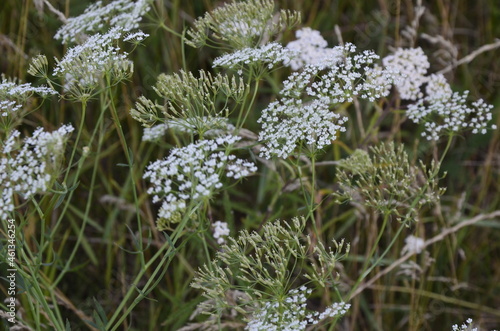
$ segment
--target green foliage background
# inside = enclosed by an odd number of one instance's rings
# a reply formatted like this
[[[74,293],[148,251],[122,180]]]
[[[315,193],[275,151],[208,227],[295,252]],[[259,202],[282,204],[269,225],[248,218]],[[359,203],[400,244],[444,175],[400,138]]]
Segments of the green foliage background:
[[[172,136],[159,146],[142,142],[142,127],[129,116],[129,110],[139,95],[155,98],[152,88],[159,73],[174,73],[184,67],[193,72],[211,68],[211,62],[219,53],[208,48],[196,49],[181,46],[180,38],[159,27],[161,23],[180,33],[198,16],[223,2],[217,1],[159,1],[154,1],[154,13],[142,21],[142,29],[151,36],[130,55],[135,67],[134,75],[129,83],[120,85],[116,95],[121,123],[134,159],[135,183],[131,179],[128,169],[117,164],[127,163],[111,118],[107,119],[108,130],[99,162],[98,184],[92,196],[85,189],[89,184],[93,161],[86,163],[64,227],[55,236],[54,251],[40,271],[49,282],[57,277],[58,269],[71,250],[88,198],[93,199],[89,222],[82,247],[73,263],[73,268],[56,288],[62,312],[72,326],[72,330],[87,329],[84,316],[91,316],[95,308],[93,297],[107,313],[114,311],[141,266],[138,257],[130,252],[135,250],[134,238],[140,231],[148,240],[147,256],[152,256],[166,238],[154,228],[157,206],[152,205],[146,193],[147,185],[141,178],[146,164],[167,155],[166,148],[176,144]],[[435,261],[420,282],[399,279],[395,272],[382,277],[375,285],[354,299],[352,311],[336,326],[340,330],[428,330],[447,329],[471,316],[487,329],[500,328],[500,222],[491,219],[467,228],[430,247],[430,254]],[[421,222],[404,231],[435,234],[438,229],[449,225],[454,217],[464,218],[500,209],[500,177],[499,130],[483,135],[465,135],[456,139],[441,169],[449,173],[439,184],[448,188],[439,208],[427,210]],[[337,24],[345,42],[353,42],[360,49],[373,49],[383,58],[400,39],[399,30],[413,20],[414,3],[404,0],[352,1],[299,0],[295,1],[276,1],[277,7],[298,10],[303,14],[303,25],[319,30],[332,47],[339,42],[334,29]],[[202,244],[192,229],[189,241],[178,248],[175,258],[155,289],[137,305],[121,327],[130,330],[175,330],[187,324],[191,314],[202,298],[199,291],[189,287],[195,271],[207,259],[202,252]],[[66,48],[52,38],[61,24],[47,8],[39,11],[35,0],[3,0],[0,4],[0,73],[36,83],[26,72],[30,57],[45,53],[52,68],[54,57],[61,58]],[[289,219],[301,213],[303,201],[285,188],[299,175],[293,172],[276,174],[261,166],[258,175],[231,188],[214,202],[208,218],[229,222],[234,235],[238,229],[259,229],[264,222],[278,218]],[[500,37],[500,6],[496,0],[424,1],[427,10],[418,32],[441,36],[457,47],[459,59]],[[350,257],[343,272],[355,278],[380,226],[375,215],[361,215],[347,205],[335,205],[329,196],[335,189],[333,167],[318,167],[318,200],[327,199],[316,215],[322,239],[345,238],[353,244]],[[401,124],[401,113],[389,112],[380,119],[377,135],[362,139],[354,117],[350,118],[348,132],[326,150],[319,161],[338,160],[350,154],[354,149],[385,141],[404,142],[410,155],[429,161],[436,147],[419,139],[419,128],[407,121]],[[470,63],[457,67],[448,76],[454,91],[470,90],[472,99],[482,98],[495,105],[494,121],[499,127],[498,111],[500,104],[500,49],[481,54]],[[77,104],[54,97],[25,119],[21,129],[26,135],[39,125],[52,131],[62,123],[79,123],[81,115]],[[274,84],[264,83],[260,86],[256,109],[263,109],[289,73],[285,70],[273,74]],[[80,15],[90,1],[57,0],[50,2],[67,16]],[[24,231],[25,242],[35,250],[41,222],[34,214],[27,214],[28,224]],[[418,43],[430,58],[432,73],[443,68],[437,52],[443,48],[419,38]],[[139,230],[134,220],[131,185],[137,187],[144,228]],[[60,212],[45,196],[39,203],[44,207],[47,229]],[[85,123],[89,133],[100,110],[97,102],[90,102]],[[328,302],[329,293],[317,293],[310,304],[319,309]],[[394,219],[382,238],[381,247],[390,241],[399,224]],[[403,237],[385,262],[395,261],[403,244]],[[102,202],[105,195],[121,198],[121,203]],[[364,114],[368,123],[375,110],[366,109]],[[285,33],[284,41],[294,40],[293,33]],[[249,122],[254,122],[260,114],[253,114]],[[7,293],[1,281],[0,292]],[[259,132],[257,126],[248,129]]]

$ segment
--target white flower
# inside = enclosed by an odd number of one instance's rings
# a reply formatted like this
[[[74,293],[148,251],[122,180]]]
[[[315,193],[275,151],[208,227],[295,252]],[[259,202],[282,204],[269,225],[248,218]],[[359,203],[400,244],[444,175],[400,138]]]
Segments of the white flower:
[[[387,56],[382,60],[385,67],[391,67],[399,73],[400,77],[395,83],[400,95],[401,99],[408,100],[416,100],[422,97],[422,93],[419,87],[427,81],[427,77],[425,76],[430,65],[427,57],[420,47],[406,49],[398,48],[394,54]]]
[[[2,100],[1,102],[0,100],[0,115],[3,117],[9,116],[10,114],[15,112],[22,108],[22,105],[17,103],[18,102],[6,100]]]
[[[436,141],[443,135],[451,132],[456,133],[466,129],[471,129],[473,134],[481,133],[484,134],[487,132],[488,123],[492,120],[492,113],[493,105],[487,104],[481,99],[472,103],[472,107],[467,104],[468,90],[461,94],[457,92],[450,94],[448,89],[444,86],[438,87],[434,83],[427,91],[432,93],[415,103],[408,106],[407,115],[409,119],[416,123],[424,123],[425,130],[421,135],[427,139]],[[495,129],[494,125],[490,128]]]
[[[213,193],[222,187],[221,178],[225,170],[227,177],[240,178],[256,171],[256,166],[251,162],[240,160],[227,152],[234,143],[242,138],[229,135],[210,140],[202,140],[184,147],[173,149],[167,158],[153,162],[147,167],[144,178],[149,180],[152,185],[148,190],[148,194],[153,195],[153,203],[163,202],[158,215],[159,219],[175,221],[178,217],[180,212],[186,209],[186,200],[200,201],[211,197]]]
[[[218,244],[221,245],[225,243],[225,241],[224,237],[228,236],[230,233],[227,223],[219,221],[217,221],[212,225],[213,227],[213,236],[217,241]]]
[[[327,318],[339,317],[346,314],[351,305],[343,302],[335,303],[325,309],[323,313],[315,312],[309,312],[306,310],[307,302],[307,297],[312,291],[304,286],[297,289],[293,289],[289,291],[288,296],[281,301],[271,301],[266,303],[255,312],[245,329],[252,331],[284,330],[291,331],[300,331],[305,330],[308,325],[315,325]]]
[[[421,238],[410,235],[405,240],[405,245],[402,249],[401,251],[401,255],[404,255],[408,253],[416,254],[420,254],[422,251],[424,247],[424,240]]]
[[[7,79],[2,73],[1,77],[0,88],[0,116],[8,116],[21,109],[24,102],[35,93],[45,97],[49,95],[58,95],[57,91],[45,86],[35,87],[28,83],[18,84],[15,79]]]
[[[297,40],[288,43],[286,48],[292,50],[297,55],[287,64],[294,70],[298,70],[306,65],[318,65],[325,62],[334,63],[342,59],[343,54],[340,48],[327,48],[327,42],[321,35],[319,31],[307,27],[296,31]]]
[[[132,62],[127,59],[128,53],[124,52],[120,52],[120,48],[115,45],[117,40],[122,37],[122,30],[119,28],[114,28],[102,35],[98,33],[90,37],[82,44],[69,49],[63,58],[58,62],[53,71],[54,75],[63,77],[65,80],[65,89],[68,91],[85,91],[89,92],[97,87],[106,74],[110,75],[111,79],[119,80],[131,74],[133,70]]]
[[[46,132],[41,128],[36,129],[31,137],[26,138],[22,144],[19,141],[20,132],[16,130],[12,132],[3,144],[1,152],[2,156],[0,160],[0,188],[2,192],[0,199],[0,218],[6,219],[8,214],[14,210],[13,193],[21,195],[23,199],[28,199],[35,194],[45,192],[48,190],[54,174],[56,174],[58,163],[64,151],[64,146],[70,134],[75,129],[70,125],[64,125],[52,133]]]
[[[280,92],[283,96],[294,98],[300,97],[305,93],[307,96],[317,98],[325,98],[329,104],[338,104],[346,102],[352,102],[355,96],[372,101],[388,95],[391,84],[397,77],[396,72],[392,66],[382,69],[372,65],[380,58],[372,51],[365,51],[359,54],[355,54],[357,48],[352,44],[348,43],[343,46],[338,46],[333,48],[335,54],[342,54],[342,57],[334,56],[324,61],[310,65],[305,66],[301,72],[292,73],[284,83],[284,87]]]
[[[470,318],[469,317],[466,321],[466,323],[462,323],[461,327],[457,324],[452,325],[452,331],[478,331],[478,329],[477,327],[473,327],[473,323],[472,325],[473,320]]]
[[[427,101],[432,103],[441,102],[449,100],[452,96],[453,92],[444,75],[440,74],[431,74],[427,79],[426,95]]]
[[[217,58],[213,62],[213,67],[221,66],[240,70],[241,68],[250,66],[254,64],[266,64],[269,69],[271,69],[280,64],[288,64],[295,55],[295,52],[282,46],[276,42],[272,42],[257,48],[244,48],[231,53],[229,53]]]
[[[136,2],[129,0],[115,0],[104,6],[103,7],[102,1],[98,1],[87,8],[82,15],[76,17],[68,18],[67,22],[57,32],[54,38],[60,40],[64,43],[73,42],[78,42],[84,40],[85,34],[92,34],[116,27],[120,28],[124,31],[130,31],[138,28],[138,24],[142,18],[150,9],[150,0],[139,0]]]
[[[132,33],[127,34],[123,39],[123,41],[131,42],[134,43],[138,43],[142,41],[146,38],[149,37],[149,34],[143,33],[145,32],[139,30]]]
[[[348,119],[330,110],[328,104],[322,100],[315,100],[305,105],[301,100],[293,99],[286,99],[281,103],[276,101],[271,103],[263,112],[258,122],[262,124],[262,130],[259,135],[259,139],[264,145],[261,150],[260,155],[268,159],[274,156],[285,158],[294,152],[300,142],[304,142],[311,148],[317,150],[321,149],[337,138],[338,132],[344,132],[346,128],[342,126]]]
[[[158,125],[157,125],[150,128],[144,128],[142,139],[142,141],[156,141],[160,139],[161,137],[165,135],[169,128],[167,124],[163,123]]]

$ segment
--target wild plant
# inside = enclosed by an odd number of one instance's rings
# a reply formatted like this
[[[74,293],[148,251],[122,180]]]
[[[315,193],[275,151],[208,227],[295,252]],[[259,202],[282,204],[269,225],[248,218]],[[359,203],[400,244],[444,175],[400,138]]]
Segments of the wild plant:
[[[458,49],[442,36],[419,33],[432,18],[420,0],[403,11],[399,2],[394,16],[382,12],[387,22],[394,22],[395,39],[387,38],[376,51],[360,47],[336,26],[336,45],[331,34],[302,25],[301,5],[264,0],[189,3],[136,0],[97,1],[72,18],[46,0],[34,2],[60,23],[50,36],[63,45],[59,54],[32,52],[24,70],[30,83],[3,74],[0,86],[0,211],[3,235],[7,238],[9,224],[15,223],[17,286],[15,328],[70,330],[84,326],[93,330],[161,328],[187,330],[433,329],[443,317],[449,325],[459,317],[482,313],[499,319],[492,296],[477,304],[473,295],[455,290],[468,287],[459,282],[465,254],[459,244],[467,245],[466,231],[479,231],[481,226],[494,229],[499,216],[496,187],[490,185],[498,175],[485,166],[488,176],[479,184],[463,180],[451,164],[465,161],[464,144],[473,139],[478,150],[489,142],[488,165],[496,161],[495,147],[498,139],[495,109],[475,91],[464,91],[432,55],[422,39],[448,47],[455,66],[472,61],[470,56],[457,61]],[[103,285],[106,294],[89,298],[72,284],[80,281],[93,290]],[[431,300],[463,308],[464,312],[432,311]],[[453,325],[452,330],[476,329],[470,318],[463,326]],[[483,47],[473,55],[499,47],[498,42]],[[2,262],[9,263],[6,246],[2,240]],[[0,316],[7,319],[7,304]],[[491,206],[481,204],[480,198],[487,199]]]

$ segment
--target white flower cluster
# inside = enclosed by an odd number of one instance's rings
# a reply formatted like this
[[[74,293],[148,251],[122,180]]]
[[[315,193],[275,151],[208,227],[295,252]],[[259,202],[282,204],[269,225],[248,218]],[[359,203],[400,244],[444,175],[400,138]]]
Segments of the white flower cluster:
[[[473,320],[470,318],[469,318],[466,320],[467,324],[464,323],[460,326],[456,324],[455,323],[452,327],[452,331],[478,331],[478,329],[477,327],[473,327],[472,324]]]
[[[22,108],[22,105],[17,103],[16,101],[10,100],[4,100],[0,101],[0,115],[3,117],[9,116],[12,113],[17,111]]]
[[[229,123],[227,118],[223,117],[218,117],[198,116],[200,117],[177,118],[168,120],[167,123],[170,129],[180,132],[194,133],[199,132],[203,132],[205,136],[214,137],[218,136],[225,135],[232,132],[236,128],[230,123]]]
[[[36,129],[32,136],[25,139],[21,147],[19,141],[20,131],[14,130],[2,145],[2,156],[0,160],[0,186],[2,193],[0,200],[0,219],[8,218],[8,214],[14,210],[13,193],[18,193],[26,200],[35,194],[45,192],[49,189],[49,185],[60,158],[64,150],[64,146],[70,134],[74,129],[71,125],[64,125],[52,133],[46,132],[41,128]]]
[[[331,108],[345,102],[352,102],[355,96],[372,101],[388,95],[392,82],[398,77],[392,67],[384,68],[372,65],[379,57],[371,51],[365,51],[359,54],[355,54],[356,48],[352,43],[332,48],[332,57],[327,61],[320,61],[314,64],[306,65],[302,71],[292,73],[284,83],[284,88],[279,92],[285,99],[273,102],[262,112],[261,118],[257,121],[263,126],[259,139],[265,145],[261,150],[261,156],[269,158],[273,155],[284,158],[291,154],[300,143],[304,141],[311,150],[320,149],[336,139],[338,132],[345,132],[343,125],[347,119],[332,111]],[[310,102],[305,102],[300,99],[305,98]]]
[[[345,132],[345,127],[342,125],[347,121],[347,117],[344,117],[330,110],[328,103],[321,99],[317,99],[309,103],[303,103],[302,100],[294,99],[286,99],[281,103],[277,101],[270,103],[267,108],[263,110],[262,114],[258,121],[262,126],[262,130],[259,134],[259,141],[264,142],[264,146],[261,149],[260,156],[268,159],[274,156],[284,158],[293,153],[298,144],[304,141],[311,149],[321,149],[336,139],[338,132]]]
[[[493,105],[486,104],[482,99],[472,102],[472,108],[467,103],[468,90],[461,94],[457,92],[452,92],[451,88],[442,75],[431,75],[428,79],[428,83],[426,89],[426,96],[420,99],[414,104],[408,106],[407,114],[409,119],[416,123],[424,122],[425,130],[421,135],[429,140],[438,140],[441,135],[452,132],[458,132],[464,129],[471,129],[473,134],[481,133],[484,134],[487,132],[488,122],[492,120],[492,113]],[[496,125],[492,125],[491,128],[496,130]]]
[[[241,49],[247,47],[252,47],[263,44],[265,41],[275,39],[274,36],[280,33],[287,28],[292,27],[300,22],[300,13],[295,11],[283,10],[275,13],[275,1],[271,0],[250,0],[242,1],[235,0],[229,1],[200,17],[194,22],[194,26],[187,30],[187,44],[194,47],[201,47],[212,44],[220,49],[221,41],[227,43],[230,48],[237,49]]]
[[[256,48],[244,48],[231,53],[229,53],[217,58],[213,62],[213,67],[221,66],[222,67],[226,67],[234,69],[239,69],[259,63],[266,64],[268,69],[271,69],[277,65],[282,64],[288,64],[295,56],[295,51],[290,50],[275,42],[272,42]]]
[[[412,235],[409,235],[405,240],[405,244],[401,251],[401,255],[404,255],[408,253],[416,254],[420,254],[422,251],[424,247],[424,243],[425,243],[423,239]]]
[[[313,292],[304,286],[299,289],[294,289],[289,292],[289,296],[282,303],[276,302],[267,302],[253,317],[248,323],[245,329],[252,331],[300,331],[305,330],[308,325],[315,325],[326,318],[331,317],[339,317],[347,313],[350,305],[343,302],[335,303],[327,308],[323,313],[315,312],[306,312],[307,300],[306,296]]]
[[[103,35],[98,33],[90,37],[82,44],[69,49],[63,58],[58,62],[53,71],[54,75],[65,78],[65,89],[68,91],[90,91],[97,87],[107,73],[112,79],[119,80],[126,77],[131,74],[133,70],[133,63],[127,59],[128,53],[124,52],[120,52],[120,48],[115,45],[117,40],[121,39],[123,30],[120,28],[113,28]]]
[[[293,73],[284,83],[284,87],[280,93],[286,97],[299,97],[305,92],[307,96],[318,98],[329,98],[329,103],[336,104],[347,102],[352,102],[355,96],[372,101],[388,95],[390,86],[397,78],[397,73],[392,66],[382,69],[372,65],[380,58],[372,51],[365,51],[359,54],[355,54],[356,48],[354,44],[347,43],[346,45],[334,47],[334,53],[339,53],[344,55],[339,59],[336,55],[330,63],[320,62],[319,64],[306,66],[302,72]],[[321,72],[325,67],[329,67],[325,72]]]
[[[149,34],[147,34],[140,30],[126,34],[122,41],[134,43],[139,43],[149,36]]]
[[[428,101],[432,103],[437,102],[446,102],[452,96],[453,92],[444,75],[440,74],[431,74],[427,79],[426,93],[426,97]]]
[[[399,48],[392,54],[385,57],[382,61],[385,67],[391,67],[398,72],[400,76],[398,80],[395,81],[395,85],[399,92],[401,99],[408,100],[416,100],[422,97],[420,86],[427,81],[427,77],[425,76],[430,65],[427,57],[420,47],[405,49]]]
[[[144,128],[143,132],[142,141],[148,141],[152,142],[158,140],[165,135],[169,128],[169,127],[166,123],[162,123],[151,127],[149,128]]]
[[[82,15],[75,17],[68,18],[67,22],[57,32],[54,38],[60,40],[64,43],[73,42],[80,42],[86,34],[93,34],[97,32],[101,32],[110,28],[118,27],[126,31],[130,31],[137,28],[139,23],[144,15],[150,10],[150,0],[139,0],[136,2],[129,0],[115,0],[104,6],[102,1],[98,1],[86,8]]]
[[[327,42],[321,35],[319,31],[307,27],[296,31],[297,40],[289,42],[286,47],[286,48],[295,52],[296,56],[289,61],[289,66],[294,70],[298,70],[307,65],[313,65],[317,66],[323,63],[335,63],[343,58],[343,54],[340,48],[327,48]]]
[[[216,137],[229,134],[233,132],[236,128],[230,123],[228,123],[228,119],[224,117],[214,117],[200,116],[202,117],[184,118],[179,118],[167,120],[167,122],[148,128],[144,129],[142,140],[145,141],[156,141],[163,136],[164,136],[169,129],[179,132],[194,133],[204,132],[204,137]]]
[[[213,227],[213,236],[217,241],[218,245],[223,245],[225,242],[225,238],[223,238],[227,236],[231,233],[226,222],[217,221],[212,225]]]
[[[492,119],[492,105],[487,104],[481,99],[474,101],[470,107],[467,103],[468,91],[461,93],[453,92],[445,77],[441,74],[425,75],[430,65],[426,56],[421,48],[399,49],[395,53],[384,58],[383,62],[385,66],[391,66],[400,73],[398,78],[394,83],[402,99],[417,101],[407,107],[407,117],[416,123],[424,123],[425,130],[421,135],[427,139],[436,141],[443,135],[451,133],[457,133],[465,129],[470,129],[473,134],[481,133],[485,134],[488,128],[488,124]],[[425,96],[421,87],[426,83]],[[496,125],[492,125],[491,129],[496,129]]]
[[[211,140],[203,140],[184,147],[173,149],[167,158],[153,162],[147,168],[143,177],[151,182],[152,186],[148,190],[148,194],[153,195],[153,203],[163,202],[158,215],[159,219],[176,221],[183,210],[187,207],[186,200],[200,200],[210,198],[214,191],[222,187],[221,177],[224,170],[226,170],[226,177],[238,179],[258,170],[254,163],[238,159],[233,155],[227,154],[231,146],[241,138],[229,135]]]
[[[263,29],[266,25],[265,20],[264,23],[261,19],[253,18],[249,19],[246,13],[242,11],[238,11],[236,15],[228,19],[221,21],[218,26],[219,33],[222,35],[227,35],[246,36],[246,38],[251,37],[260,37],[262,33]]]
[[[35,93],[42,96],[53,95],[58,95],[57,91],[45,86],[35,87],[29,83],[17,84],[15,80],[9,80],[2,74],[0,85],[0,116],[5,117],[22,108],[22,104],[31,96]]]

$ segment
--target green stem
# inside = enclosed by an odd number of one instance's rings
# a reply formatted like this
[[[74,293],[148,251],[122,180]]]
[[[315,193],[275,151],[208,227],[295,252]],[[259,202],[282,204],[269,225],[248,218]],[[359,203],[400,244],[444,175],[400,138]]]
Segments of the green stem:
[[[81,170],[83,166],[86,156],[84,153],[78,162],[78,166],[75,173],[74,180],[72,185],[73,189],[69,193],[64,205],[63,209],[60,214],[50,233],[49,238],[52,239],[52,237],[57,231],[57,230],[62,223],[63,218],[66,214],[66,212],[70,205],[75,190],[74,186],[76,186]],[[68,166],[69,167],[63,182],[64,184],[67,180],[69,172],[69,168],[71,168],[72,162],[75,152],[78,147],[78,143],[80,139],[81,132],[83,131],[83,126],[85,115],[83,114],[74,148]],[[91,146],[94,140],[97,133],[99,127],[102,122],[103,118],[103,113],[102,110],[99,117],[94,130],[89,141],[88,146]],[[83,113],[84,114],[86,113],[86,103],[82,103]],[[40,251],[43,252],[47,248],[46,245],[41,246]],[[51,240],[47,240],[46,243],[51,242]],[[98,159],[99,155],[96,156]]]
[[[440,159],[439,164],[441,165],[451,146],[452,141],[454,136],[452,135],[450,135],[448,139],[447,144],[444,151],[443,152]],[[439,171],[439,167],[438,170],[436,171]]]
[[[88,194],[86,206],[82,224],[75,244],[70,255],[65,264],[63,268],[56,279],[51,285],[50,289],[55,289],[55,288],[65,275],[70,269],[70,266],[83,239],[84,233],[89,217],[90,210],[92,205],[92,200],[94,192],[95,183],[99,164],[99,157],[104,138],[104,130],[103,123],[104,122],[100,121],[99,129],[100,133],[97,150],[96,156],[94,159],[94,164],[92,173],[90,186],[88,190]],[[101,115],[103,112],[101,109]]]
[[[111,112],[117,132],[128,162],[129,173],[133,183],[132,188],[134,203],[137,209],[139,205],[136,186],[135,183],[136,183],[133,169],[134,169],[133,159],[130,154],[129,150],[116,108],[113,97],[110,92],[108,96],[110,100],[110,108]],[[138,212],[137,210],[136,215],[138,230],[139,251],[141,252],[139,255],[142,267],[146,266],[143,252],[143,250],[142,222],[139,210]],[[109,79],[109,76],[107,76],[108,86],[111,86]],[[109,91],[109,89],[106,90]]]
[[[43,308],[45,314],[56,330],[64,330],[64,323],[59,312],[56,298],[54,296],[54,292],[49,290],[50,296],[53,303],[50,307],[46,299],[46,297],[40,285],[43,285],[44,288],[49,289],[50,287],[45,281],[43,277],[39,277],[39,268],[37,264],[30,263],[31,259],[27,256],[25,251],[21,248],[21,259],[26,261],[26,268],[28,269],[28,273],[21,268],[17,269],[19,274],[25,279],[26,284],[29,284],[26,289],[38,302]],[[40,322],[37,326],[38,328],[41,324]],[[39,319],[39,316],[35,317]]]
[[[241,127],[242,127],[246,120],[252,108],[255,101],[258,90],[258,86],[260,81],[261,80],[257,79],[255,81],[253,94],[249,105],[247,109],[245,111],[245,107],[246,103],[243,103],[242,107],[242,111],[239,113],[237,122],[236,127],[238,131]],[[241,120],[241,116],[244,111],[245,114],[243,118]],[[249,80],[253,79],[252,78],[251,76]]]
[[[82,134],[85,122],[87,104],[86,102],[82,102],[82,114],[76,138],[74,147],[72,151],[68,165],[69,165],[63,180],[63,185],[67,185],[66,184],[70,171],[75,155],[77,148],[78,150],[78,145],[81,138],[81,134]]]
[[[375,242],[368,256],[365,261],[361,275],[357,280],[355,284],[352,288],[350,293],[348,296],[350,301],[350,296],[359,285],[364,278],[370,273],[373,268],[377,266],[380,261],[381,261],[383,256],[387,253],[389,248],[386,248],[386,250],[378,260],[368,268],[368,266],[376,250],[381,239],[387,224],[389,216],[387,213],[384,217],[382,225]],[[401,230],[404,227],[400,227]],[[397,234],[396,236],[395,238],[397,238]]]
[[[315,215],[314,211],[315,209],[314,202],[315,204],[316,186],[316,172],[315,167],[316,161],[315,152],[311,153],[311,185],[310,200],[309,209],[308,213],[311,219],[313,224],[313,228],[317,237],[319,235],[316,223]]]
[[[353,298],[351,296],[355,291],[360,284],[371,272],[374,268],[380,264],[380,263],[390,250],[397,240],[402,231],[406,226],[409,220],[410,219],[406,218],[405,219],[394,236],[391,242],[380,256],[369,268],[365,270],[357,280],[355,284],[347,296],[347,300],[345,301],[349,301]],[[378,240],[379,240],[385,226],[383,226],[379,234]],[[384,223],[388,222],[387,221],[388,217],[387,215],[384,219]],[[375,249],[377,245],[375,243],[374,247]],[[374,250],[371,251],[374,252]]]
[[[155,276],[159,273],[162,268],[167,268],[175,255],[176,248],[175,245],[176,243],[182,235],[185,227],[191,216],[191,213],[185,213],[181,222],[175,230],[173,234],[173,239],[168,240],[148,262],[144,267],[137,275],[133,283],[118,307],[116,308],[115,312],[106,325],[106,330],[116,330],[138,303],[145,297],[144,293],[151,291],[149,288],[154,280]],[[134,292],[139,290],[137,288],[140,281],[146,272],[163,253],[167,249],[163,258],[150,276],[148,281],[134,300],[124,312],[122,311],[131,298]],[[196,205],[192,205],[187,209],[194,212],[199,208],[202,203],[201,201]]]
[[[183,34],[179,34],[178,32],[170,28],[163,23],[163,21],[161,21],[159,25],[160,27],[161,28],[176,36],[180,38],[183,38]]]

